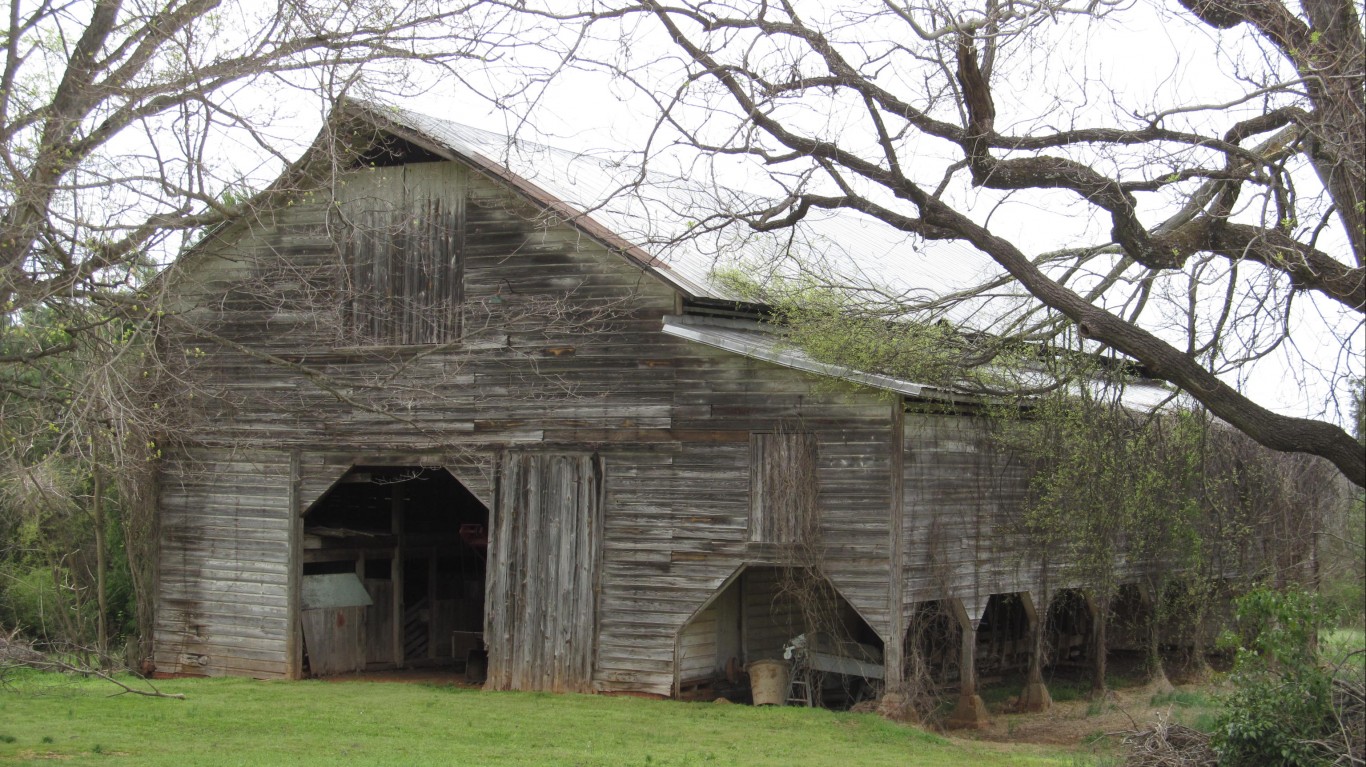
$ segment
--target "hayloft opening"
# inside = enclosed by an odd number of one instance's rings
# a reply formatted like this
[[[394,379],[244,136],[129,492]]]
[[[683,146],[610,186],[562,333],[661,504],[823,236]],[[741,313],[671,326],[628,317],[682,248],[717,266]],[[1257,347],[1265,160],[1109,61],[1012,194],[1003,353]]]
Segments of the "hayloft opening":
[[[391,167],[412,163],[439,162],[447,159],[426,148],[391,134],[376,133],[371,144],[357,156],[357,164],[361,167]]]
[[[354,467],[304,514],[300,616],[305,674],[313,676],[410,667],[481,668],[489,510],[442,467]]]
[[[824,577],[803,568],[747,567],[732,577],[680,631],[677,660],[680,697],[712,699],[722,697],[740,702],[781,703],[842,708],[879,695],[883,685],[884,645],[880,636]],[[778,690],[781,700],[762,700],[755,663],[776,662],[785,669],[787,683]]]

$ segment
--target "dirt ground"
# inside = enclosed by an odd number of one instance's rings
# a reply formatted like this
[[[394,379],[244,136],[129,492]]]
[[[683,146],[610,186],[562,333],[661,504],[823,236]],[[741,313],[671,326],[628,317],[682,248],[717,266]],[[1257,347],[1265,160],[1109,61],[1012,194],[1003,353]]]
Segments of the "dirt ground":
[[[1020,714],[991,711],[990,727],[968,735],[979,739],[1003,742],[1023,742],[1051,745],[1078,745],[1102,735],[1110,735],[1137,729],[1154,720],[1159,713],[1169,716],[1173,715],[1173,704],[1168,702],[1155,706],[1150,701],[1163,690],[1153,685],[1111,691],[1104,705],[1096,705],[1091,700],[1080,699],[1054,703],[1047,712]]]
[[[1081,679],[1060,680],[1055,686],[1069,700],[1055,701],[1048,711],[1037,713],[1012,713],[1013,699],[996,697],[996,702],[987,701],[990,723],[986,729],[970,732],[955,732],[951,735],[995,742],[1074,746],[1091,742],[1102,736],[1111,736],[1141,728],[1161,717],[1189,724],[1206,711],[1212,711],[1212,700],[1220,691],[1218,685],[1205,678],[1186,678],[1173,674],[1174,684],[1117,682],[1103,702],[1092,701],[1086,693],[1077,694],[1078,689],[1088,687]]]

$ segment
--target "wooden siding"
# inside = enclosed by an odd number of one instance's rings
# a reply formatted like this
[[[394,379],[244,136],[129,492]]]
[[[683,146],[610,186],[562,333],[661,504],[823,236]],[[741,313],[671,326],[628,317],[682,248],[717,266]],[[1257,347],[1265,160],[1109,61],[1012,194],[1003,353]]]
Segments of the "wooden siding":
[[[694,619],[687,624],[680,635],[679,658],[679,667],[680,684],[685,685],[715,678],[718,670],[718,636],[720,629],[717,604],[713,603],[704,608]]]
[[[163,466],[161,494],[161,532],[155,662],[159,670],[189,674],[275,677],[287,674],[290,622],[290,464],[288,454],[261,452],[247,454],[199,449]]]
[[[1018,530],[1019,515],[1028,483],[1023,468],[993,441],[991,421],[962,415],[907,411],[904,421],[903,512],[903,616],[908,621],[917,603],[951,597],[961,598],[969,616],[979,620],[991,595],[1039,588],[1038,553],[1030,551]]]
[[[775,433],[756,433],[751,436],[751,477],[749,531],[748,541],[756,543],[801,544],[806,534],[818,524],[818,508],[817,441],[812,434],[779,432]]]
[[[366,623],[367,607],[341,607],[335,608],[305,609],[301,611],[302,634],[309,657],[311,673],[319,676],[364,671],[366,664],[366,641],[368,634]]]
[[[344,314],[345,332],[356,344],[427,344],[451,342],[459,337],[463,279],[464,188],[469,174],[463,167],[446,163],[423,163],[367,170],[365,179],[340,187],[341,214],[349,226],[342,248],[346,282]]]

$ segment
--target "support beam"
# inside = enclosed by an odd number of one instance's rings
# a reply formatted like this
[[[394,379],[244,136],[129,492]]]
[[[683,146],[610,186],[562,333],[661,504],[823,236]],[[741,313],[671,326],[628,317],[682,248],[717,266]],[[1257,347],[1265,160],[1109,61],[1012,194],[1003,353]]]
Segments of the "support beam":
[[[405,664],[404,610],[404,560],[405,554],[404,537],[404,511],[402,489],[402,483],[391,484],[391,529],[396,541],[391,561],[391,581],[393,590],[392,615],[393,661],[397,668],[403,668]]]
[[[1044,648],[1044,637],[1043,624],[1031,592],[1020,592],[1019,596],[1027,618],[1030,649],[1026,684],[1019,698],[1018,710],[1022,712],[1039,712],[1047,710],[1052,704],[1051,696],[1044,682],[1042,672]],[[1047,593],[1041,595],[1043,603],[1047,605]]]
[[[891,452],[889,530],[889,547],[890,555],[888,585],[888,604],[889,626],[884,645],[885,693],[901,695],[905,677],[905,654],[904,641],[907,630],[906,610],[904,603],[904,567],[906,543],[903,539],[904,511],[903,469],[904,453],[904,405],[899,397],[891,404]]]
[[[1086,606],[1091,618],[1089,648],[1092,674],[1091,687],[1092,698],[1100,699],[1106,695],[1107,653],[1108,646],[1107,631],[1108,612],[1111,599],[1108,595],[1087,589],[1082,592]]]
[[[289,524],[287,533],[288,559],[286,607],[288,622],[285,652],[286,656],[285,677],[292,680],[300,680],[303,675],[303,664],[304,646],[302,635],[301,591],[303,564],[303,508],[301,499],[302,477],[302,457],[300,451],[294,450],[290,455],[288,510]]]
[[[979,620],[970,618],[961,599],[955,598],[949,600],[960,628],[961,643],[960,648],[960,674],[961,684],[959,697],[956,706],[946,722],[946,726],[951,729],[980,729],[986,727],[989,722],[984,704],[977,692],[977,677],[975,663],[976,629]]]

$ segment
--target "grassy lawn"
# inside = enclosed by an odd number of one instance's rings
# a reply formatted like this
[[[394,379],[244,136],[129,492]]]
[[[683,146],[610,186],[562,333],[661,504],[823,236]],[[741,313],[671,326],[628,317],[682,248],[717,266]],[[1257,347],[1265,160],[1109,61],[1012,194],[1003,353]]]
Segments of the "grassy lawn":
[[[31,763],[161,765],[361,764],[370,765],[460,764],[465,765],[858,765],[1013,767],[1088,764],[1088,758],[1062,750],[950,740],[864,714],[606,697],[484,692],[457,688],[386,682],[263,682],[235,679],[167,681],[161,689],[186,694],[186,701],[110,695],[116,689],[104,682],[28,673],[10,679],[9,687],[0,691],[0,764]]]

